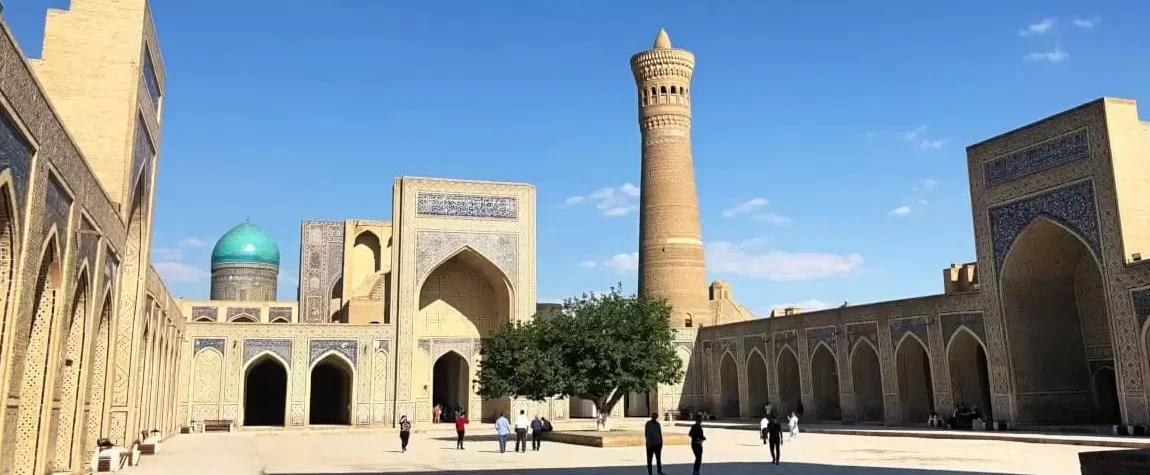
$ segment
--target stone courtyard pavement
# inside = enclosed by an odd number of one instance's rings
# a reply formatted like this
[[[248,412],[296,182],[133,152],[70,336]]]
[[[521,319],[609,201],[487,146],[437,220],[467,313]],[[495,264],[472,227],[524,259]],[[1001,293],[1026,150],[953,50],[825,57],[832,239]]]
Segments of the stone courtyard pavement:
[[[594,448],[545,442],[541,452],[498,454],[496,442],[489,436],[479,440],[470,435],[464,451],[454,450],[454,434],[448,431],[414,432],[408,453],[400,453],[398,435],[393,432],[243,432],[177,435],[164,443],[161,455],[146,457],[141,465],[124,470],[125,475],[204,475],[384,474],[407,473],[588,475],[645,474],[645,455],[642,448]],[[1025,443],[987,440],[948,440],[803,433],[796,441],[783,444],[783,464],[777,467],[765,463],[770,454],[751,431],[708,428],[702,474],[738,475],[755,473],[853,475],[963,475],[997,473],[1060,475],[1080,475],[1078,452],[1109,449],[1099,447]],[[669,475],[690,474],[693,457],[687,445],[664,448],[664,471]],[[680,428],[664,428],[678,433]]]

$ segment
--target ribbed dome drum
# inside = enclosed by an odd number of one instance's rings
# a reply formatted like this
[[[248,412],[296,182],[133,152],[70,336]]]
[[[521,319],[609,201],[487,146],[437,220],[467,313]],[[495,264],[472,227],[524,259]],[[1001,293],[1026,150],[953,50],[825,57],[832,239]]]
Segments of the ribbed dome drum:
[[[246,221],[229,230],[218,240],[213,249],[211,257],[211,267],[212,277],[211,300],[271,301],[276,299],[280,256],[278,247],[268,234],[251,223]]]

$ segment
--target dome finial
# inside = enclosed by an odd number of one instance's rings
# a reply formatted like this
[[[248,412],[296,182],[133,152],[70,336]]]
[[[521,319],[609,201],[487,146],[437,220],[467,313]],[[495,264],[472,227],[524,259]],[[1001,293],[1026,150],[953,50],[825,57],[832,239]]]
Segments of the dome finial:
[[[671,49],[672,45],[668,35],[664,28],[660,28],[655,41],[653,48],[656,49]]]

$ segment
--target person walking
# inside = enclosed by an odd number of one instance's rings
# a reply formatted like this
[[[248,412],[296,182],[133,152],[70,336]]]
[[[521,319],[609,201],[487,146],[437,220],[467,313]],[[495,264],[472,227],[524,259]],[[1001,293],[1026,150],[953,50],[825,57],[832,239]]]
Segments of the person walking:
[[[647,460],[647,467],[648,475],[652,475],[652,470],[651,463],[653,458],[655,459],[659,475],[664,475],[661,466],[661,452],[663,444],[661,427],[658,421],[658,413],[652,413],[651,418],[645,425],[645,436]]]
[[[527,450],[527,439],[526,437],[528,429],[530,425],[530,419],[525,415],[525,411],[521,410],[517,418],[515,423],[516,443],[515,448],[516,452],[522,451],[524,454]]]
[[[792,412],[788,420],[789,429],[790,433],[790,440],[794,440],[799,433],[799,415],[793,412]]]
[[[535,416],[537,417],[532,421],[530,426],[531,430],[532,451],[539,451],[540,449],[544,428],[543,422],[539,416]]]
[[[695,456],[692,475],[699,475],[702,461],[703,449],[703,443],[706,439],[703,432],[701,415],[696,415],[695,422],[688,434],[690,438],[692,451]]]
[[[469,421],[465,413],[458,413],[455,418],[455,426],[457,433],[457,450],[464,450],[463,444],[465,433],[465,427],[469,422]]]
[[[767,431],[768,434],[769,448],[773,464],[778,465],[780,457],[780,450],[782,442],[782,429],[781,425],[776,418],[772,417],[770,419]]]
[[[399,423],[401,446],[401,452],[405,453],[410,440],[411,428],[411,423],[405,415],[401,415]]]
[[[505,453],[505,449],[507,444],[507,439],[510,432],[510,424],[506,414],[501,414],[494,425],[497,433],[499,444],[499,449],[500,453]]]
[[[768,444],[768,428],[770,421],[771,417],[768,411],[763,417],[760,421],[760,433],[763,446]]]
[[[433,406],[433,415],[432,422],[437,424],[441,422],[442,414],[442,406],[438,403]]]

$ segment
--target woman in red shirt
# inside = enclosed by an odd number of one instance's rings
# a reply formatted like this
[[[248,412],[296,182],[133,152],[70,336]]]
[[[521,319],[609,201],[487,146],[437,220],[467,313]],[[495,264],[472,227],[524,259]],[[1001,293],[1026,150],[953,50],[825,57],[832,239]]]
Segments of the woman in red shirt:
[[[465,434],[465,425],[469,422],[467,418],[465,413],[461,412],[456,415],[455,420],[455,425],[457,432],[457,450],[463,450],[463,442]]]

